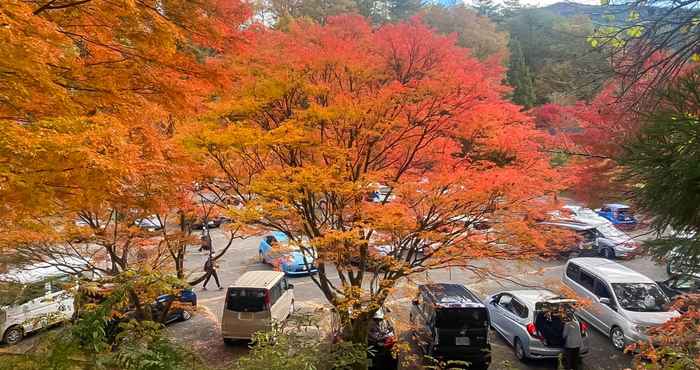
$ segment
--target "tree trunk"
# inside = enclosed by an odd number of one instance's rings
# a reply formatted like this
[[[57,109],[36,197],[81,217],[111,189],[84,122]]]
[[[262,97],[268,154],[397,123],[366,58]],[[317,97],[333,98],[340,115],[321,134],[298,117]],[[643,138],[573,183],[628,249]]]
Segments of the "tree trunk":
[[[361,345],[363,349],[367,347],[368,339],[367,339],[369,327],[369,322],[370,318],[368,314],[362,312],[357,318],[341,317],[342,323],[344,323],[342,329],[342,338],[346,341]],[[355,370],[366,370],[368,366],[367,358],[366,357],[351,366]]]

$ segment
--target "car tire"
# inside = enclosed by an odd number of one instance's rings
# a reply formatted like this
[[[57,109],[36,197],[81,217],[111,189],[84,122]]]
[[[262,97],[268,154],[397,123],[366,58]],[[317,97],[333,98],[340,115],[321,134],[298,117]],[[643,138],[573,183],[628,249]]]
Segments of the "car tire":
[[[183,310],[181,314],[181,320],[183,321],[187,321],[191,319],[192,318],[192,314],[188,311],[187,310]]]
[[[516,337],[514,341],[514,352],[516,357],[519,361],[523,361],[527,359],[527,357],[521,342],[519,338]]]
[[[13,345],[18,343],[22,340],[24,336],[24,332],[22,326],[16,325],[11,327],[6,330],[3,336],[3,342],[9,345]]]
[[[624,339],[624,335],[623,330],[616,326],[613,326],[610,332],[610,337],[611,343],[615,349],[619,351],[623,351],[625,347]]]

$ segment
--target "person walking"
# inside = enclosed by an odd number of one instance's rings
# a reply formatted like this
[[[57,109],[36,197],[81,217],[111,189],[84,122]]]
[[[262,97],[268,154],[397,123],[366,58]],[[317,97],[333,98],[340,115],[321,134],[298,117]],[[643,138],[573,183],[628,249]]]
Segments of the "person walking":
[[[223,289],[220,284],[217,272],[216,271],[216,266],[212,257],[211,250],[205,263],[204,268],[206,275],[203,285],[203,290],[207,290],[207,285],[211,277],[213,276],[219,290]]]
[[[580,360],[580,348],[582,344],[582,337],[579,323],[574,319],[573,314],[569,313],[564,316],[564,323],[562,335],[564,342],[564,365],[565,370],[579,370],[580,368],[579,364]]]

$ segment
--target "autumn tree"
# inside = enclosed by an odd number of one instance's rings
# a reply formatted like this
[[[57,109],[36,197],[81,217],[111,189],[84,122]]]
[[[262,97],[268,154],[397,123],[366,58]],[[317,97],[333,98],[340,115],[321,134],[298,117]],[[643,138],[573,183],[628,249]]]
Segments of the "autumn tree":
[[[539,152],[538,133],[521,109],[502,98],[509,90],[500,83],[503,72],[500,66],[483,64],[455,44],[452,38],[437,35],[418,20],[374,28],[359,16],[330,17],[325,25],[301,22],[292,24],[288,33],[268,32],[260,35],[258,53],[245,64],[251,74],[241,78],[241,88],[213,104],[211,113],[183,139],[196,157],[218,166],[217,176],[227,182],[227,193],[241,200],[242,207],[229,210],[236,220],[255,230],[282,231],[308,258],[315,254],[319,273],[311,278],[343,318],[345,339],[365,343],[368,321],[403,278],[437,268],[456,265],[485,273],[489,272],[469,263],[475,258],[524,259],[551,252],[547,239],[534,225],[549,209],[546,194],[559,188],[558,174],[549,167],[548,159]],[[368,201],[368,194],[377,191],[380,185],[388,189],[384,196]],[[493,225],[488,234],[475,225],[486,223]]]
[[[184,215],[193,214],[192,184],[203,175],[173,138],[182,122],[198,113],[217,90],[230,88],[232,73],[221,73],[229,63],[225,61],[239,53],[245,37],[240,28],[248,13],[246,6],[234,1],[80,1],[49,0],[45,1],[5,2],[0,6],[0,41],[3,45],[0,55],[0,85],[3,91],[0,101],[0,193],[3,215],[0,219],[0,244],[7,255],[63,265],[66,256],[80,258],[89,269],[113,276],[135,271],[142,273],[176,271],[176,275],[183,278],[182,261],[184,249],[190,238],[181,221]],[[147,219],[155,225],[137,228],[135,222]]]
[[[470,50],[473,56],[484,61],[491,57],[496,59],[491,62],[507,60],[508,50],[508,34],[497,29],[495,24],[486,17],[480,16],[474,11],[463,5],[446,6],[432,5],[427,7],[419,13],[425,23],[434,28],[439,32],[447,35],[452,34],[457,34],[457,45]]]

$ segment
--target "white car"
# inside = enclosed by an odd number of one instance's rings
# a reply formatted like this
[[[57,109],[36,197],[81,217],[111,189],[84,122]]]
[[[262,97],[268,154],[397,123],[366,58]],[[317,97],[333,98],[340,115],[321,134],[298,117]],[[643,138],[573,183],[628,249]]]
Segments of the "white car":
[[[590,209],[577,206],[567,206],[562,207],[572,213],[571,217],[560,217],[595,227],[595,235],[593,244],[599,255],[609,259],[618,258],[627,258],[632,257],[637,253],[640,246],[631,236],[618,229],[608,220],[600,216]]]
[[[154,231],[162,229],[163,225],[157,215],[152,215],[145,218],[135,220],[134,224],[140,228],[145,229],[149,231]]]
[[[38,264],[20,269],[16,269],[0,276],[3,302],[0,308],[0,334],[3,342],[11,345],[20,342],[26,334],[41,329],[69,320],[73,316],[74,308],[74,296],[71,291],[63,290],[63,284],[69,279],[69,275],[56,267],[46,264]]]

